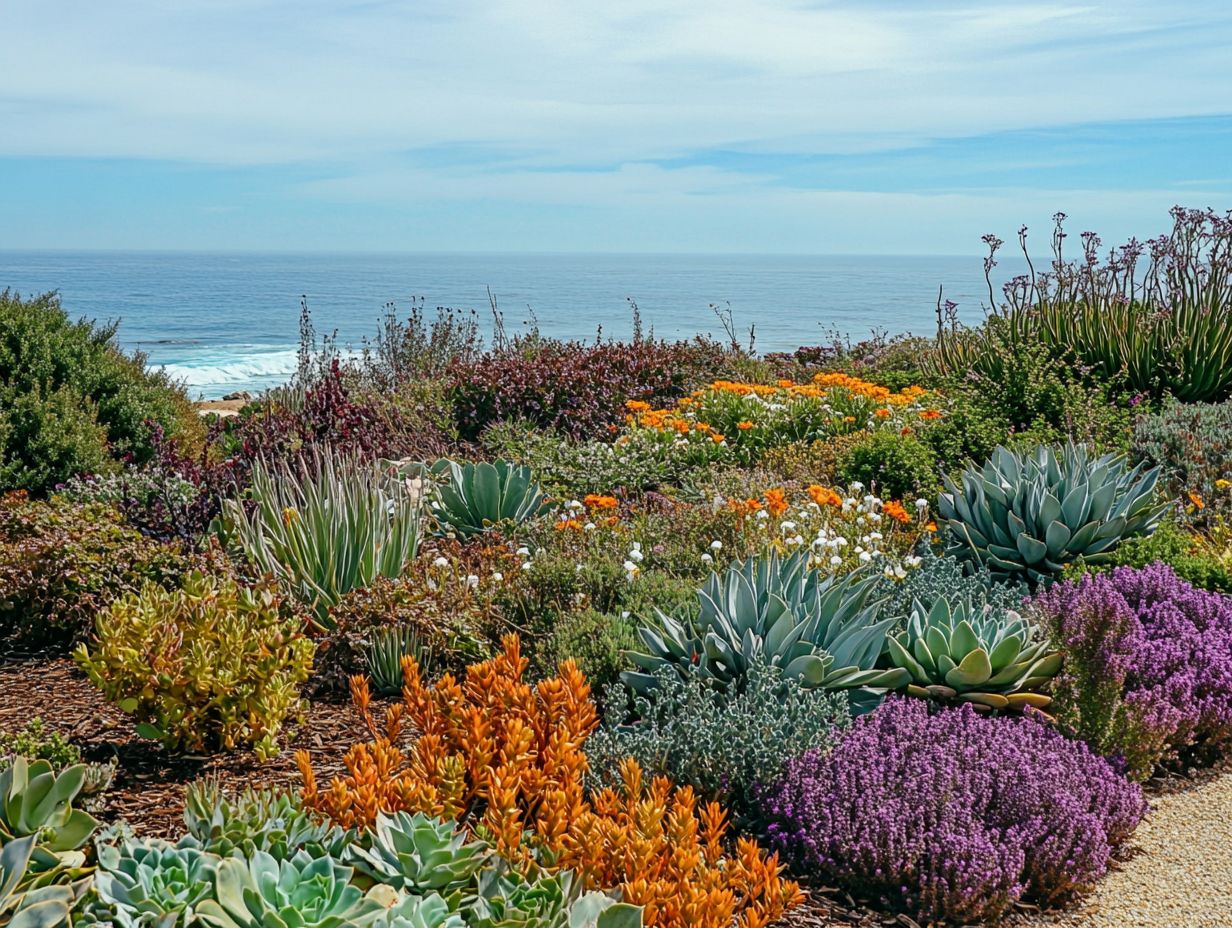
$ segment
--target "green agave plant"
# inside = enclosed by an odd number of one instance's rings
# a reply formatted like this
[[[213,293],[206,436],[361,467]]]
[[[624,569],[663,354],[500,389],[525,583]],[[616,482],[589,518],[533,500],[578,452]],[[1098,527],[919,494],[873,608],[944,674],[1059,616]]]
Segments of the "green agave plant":
[[[298,798],[292,793],[269,789],[247,789],[235,796],[228,796],[215,779],[205,779],[189,785],[186,792],[184,819],[188,835],[181,843],[190,843],[201,850],[224,857],[234,855],[251,856],[257,851],[264,851],[277,860],[284,860],[303,850],[311,857],[340,855],[348,844],[349,833],[335,826],[321,821],[302,806]]]
[[[1017,612],[997,613],[986,605],[976,605],[968,598],[953,604],[942,596],[928,610],[917,600],[905,631],[887,639],[887,654],[893,665],[909,672],[912,682],[905,687],[909,694],[944,701],[968,702],[990,709],[1019,709],[1029,706],[1042,709],[1051,703],[1051,697],[1036,691],[1059,671],[1062,657],[1044,638],[1037,638],[1033,623]]]
[[[544,512],[547,508],[543,491],[535,481],[530,467],[502,461],[461,464],[448,459],[441,459],[432,466],[431,471],[435,476],[446,478],[435,489],[432,506],[443,526],[463,539],[479,534],[501,523],[521,524]]]
[[[249,859],[230,857],[221,861],[215,874],[214,897],[201,902],[197,909],[199,919],[218,928],[369,928],[384,912],[386,907],[351,883],[352,869],[327,856],[313,858],[301,851],[288,860],[278,861],[264,851],[257,851]]]
[[[1015,581],[1046,582],[1058,575],[1066,564],[1081,557],[1090,563],[1104,561],[1123,539],[1152,533],[1168,507],[1154,502],[1153,491],[1159,475],[1158,469],[1130,468],[1122,455],[1108,454],[1092,459],[1085,447],[1069,443],[1059,450],[1045,445],[1023,454],[999,446],[984,466],[968,465],[957,483],[945,476],[945,490],[939,498],[939,514],[945,525],[949,554],[985,566],[996,575]]]
[[[532,882],[513,874],[505,876],[490,871],[480,880],[480,893],[467,918],[470,928],[640,928],[642,921],[642,907],[617,902],[602,893],[592,892],[577,896],[572,874],[567,871],[539,878]]]
[[[872,598],[879,578],[857,574],[841,576],[824,575],[808,566],[807,551],[782,560],[776,553],[733,564],[723,572],[714,574],[698,594],[699,611],[678,619],[656,610],[658,628],[641,627],[638,634],[648,652],[628,655],[643,672],[628,671],[622,674],[625,684],[642,694],[654,688],[654,671],[665,665],[700,675],[721,687],[742,683],[753,660],[760,658],[806,686],[853,690],[860,688],[895,689],[909,682],[908,672],[900,668],[879,668],[875,666],[894,618],[879,618],[879,601]]]
[[[271,471],[261,463],[254,468],[249,499],[224,500],[219,529],[224,538],[235,540],[249,561],[261,571],[273,575],[288,592],[312,609],[319,627],[329,628],[329,608],[348,592],[368,585],[379,576],[397,577],[417,552],[420,532],[421,510],[419,498],[402,479],[392,479],[384,465],[360,463],[326,454],[316,453],[300,461],[298,468]]]
[[[420,895],[434,892],[448,898],[472,884],[476,875],[488,861],[490,854],[487,844],[481,841],[467,842],[464,834],[455,831],[454,824],[419,813],[398,812],[392,815],[379,814],[370,835],[371,847],[353,843],[348,850],[348,861],[355,864],[358,870],[377,882]]]
[[[191,847],[176,847],[165,842],[151,841],[127,841],[118,846],[101,845],[98,852],[99,866],[93,881],[97,900],[91,907],[94,914],[94,923],[119,925],[123,928],[173,928],[194,923],[196,906],[213,895],[213,885],[219,858]]]
[[[30,873],[36,848],[37,836],[30,835],[10,840],[0,846],[0,926],[7,928],[57,928],[68,925],[72,912],[87,890],[90,882],[88,877],[74,882],[39,884],[31,879]]]

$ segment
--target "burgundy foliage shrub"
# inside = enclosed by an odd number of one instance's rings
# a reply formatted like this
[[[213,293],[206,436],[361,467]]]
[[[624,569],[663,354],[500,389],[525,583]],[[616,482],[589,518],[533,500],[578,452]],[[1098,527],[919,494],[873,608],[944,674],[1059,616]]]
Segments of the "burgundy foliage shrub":
[[[1019,899],[1050,905],[1092,884],[1106,872],[1113,850],[1127,839],[1147,810],[1140,788],[1121,777],[1109,762],[1035,718],[986,717],[970,708],[932,710],[924,701],[890,697],[876,712],[858,719],[829,755],[810,751],[790,762],[781,780],[760,792],[769,841],[801,872],[838,885],[871,902],[920,920],[962,923],[997,919]]]
[[[1144,780],[1159,763],[1186,753],[1212,753],[1232,740],[1232,599],[1221,594],[1197,589],[1180,579],[1169,566],[1157,563],[1142,569],[1127,567],[1056,585],[1031,600],[1056,641],[1066,649],[1066,663],[1054,683],[1054,710],[1062,724],[1100,753],[1122,758],[1131,777]]]
[[[645,340],[626,342],[578,342],[515,340],[509,347],[484,354],[476,359],[454,363],[450,372],[450,392],[461,437],[474,440],[486,427],[499,421],[522,420],[578,438],[602,438],[613,432],[624,421],[626,400],[639,399],[656,404],[680,396],[699,383],[713,378],[720,373],[725,352],[718,344],[706,341],[668,343]]]

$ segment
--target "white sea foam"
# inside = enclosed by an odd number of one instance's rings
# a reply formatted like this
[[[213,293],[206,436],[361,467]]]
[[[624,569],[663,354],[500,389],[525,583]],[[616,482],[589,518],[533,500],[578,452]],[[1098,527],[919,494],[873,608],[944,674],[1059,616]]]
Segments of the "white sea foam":
[[[260,348],[253,346],[235,346],[231,348],[214,348],[198,356],[182,356],[163,365],[163,369],[173,378],[184,383],[193,394],[199,393],[208,398],[215,394],[241,389],[260,390],[283,383],[295,373],[297,366],[297,348]]]

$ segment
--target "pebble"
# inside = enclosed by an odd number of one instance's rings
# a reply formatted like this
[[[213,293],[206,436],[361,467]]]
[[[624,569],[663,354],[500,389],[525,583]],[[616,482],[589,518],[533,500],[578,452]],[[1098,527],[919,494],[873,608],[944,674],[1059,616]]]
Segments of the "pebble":
[[[1226,771],[1216,778],[1192,789],[1154,797],[1151,811],[1131,840],[1131,858],[1119,863],[1091,893],[1064,914],[1037,917],[1027,922],[1033,928],[1227,928],[1232,925],[1232,771]]]

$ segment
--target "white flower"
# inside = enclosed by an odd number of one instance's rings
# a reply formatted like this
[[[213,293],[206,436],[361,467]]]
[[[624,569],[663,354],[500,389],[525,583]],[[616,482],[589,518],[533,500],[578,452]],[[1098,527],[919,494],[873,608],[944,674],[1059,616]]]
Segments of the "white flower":
[[[918,556],[910,555],[905,558],[906,566],[913,569],[917,567],[922,563],[922,559]]]
[[[433,562],[433,566],[439,568],[443,568],[449,566],[449,560],[442,556],[438,556]]]
[[[842,558],[836,555],[830,557],[830,564],[834,566],[839,566],[842,562]]]
[[[872,556],[867,552],[863,552],[859,554],[859,560],[866,563],[872,560]]]
[[[622,611],[621,615],[622,619],[628,619],[631,615],[632,614],[628,611]]]
[[[528,547],[524,546],[519,547],[515,553],[519,556],[526,557],[530,555],[530,551]]]
[[[623,564],[623,568],[626,572],[633,573],[637,571],[638,569],[637,565],[631,560],[626,560]]]
[[[858,481],[854,481],[850,483],[850,488],[856,491],[864,490],[864,484]]]
[[[923,498],[919,498],[915,501],[915,505],[917,509],[922,511],[928,508],[929,504],[927,500]]]
[[[716,551],[721,550],[723,544],[718,540],[713,540],[710,544],[710,549]]]
[[[529,561],[525,562],[520,566],[523,571],[528,571],[532,569],[532,565]]]
[[[797,523],[793,521],[785,521],[781,523],[781,529],[785,532],[789,532],[793,530],[797,527]]]
[[[769,518],[767,511],[763,509],[757,511],[756,516],[759,520],[765,520]]]
[[[493,572],[492,577],[493,582],[501,582],[504,578],[503,573],[499,572]]]
[[[713,557],[708,553],[702,553],[701,559],[704,563],[708,563],[708,564],[713,562]]]
[[[631,561],[640,562],[645,558],[641,551],[635,548],[629,552],[628,556]]]
[[[592,522],[588,522],[582,527],[587,531],[592,531],[596,529],[596,524]]]
[[[467,576],[466,581],[467,586],[473,589],[478,587],[480,578],[476,575],[472,574]]]
[[[567,503],[567,508],[571,510],[579,510],[583,508],[583,504],[579,500],[574,499]]]

